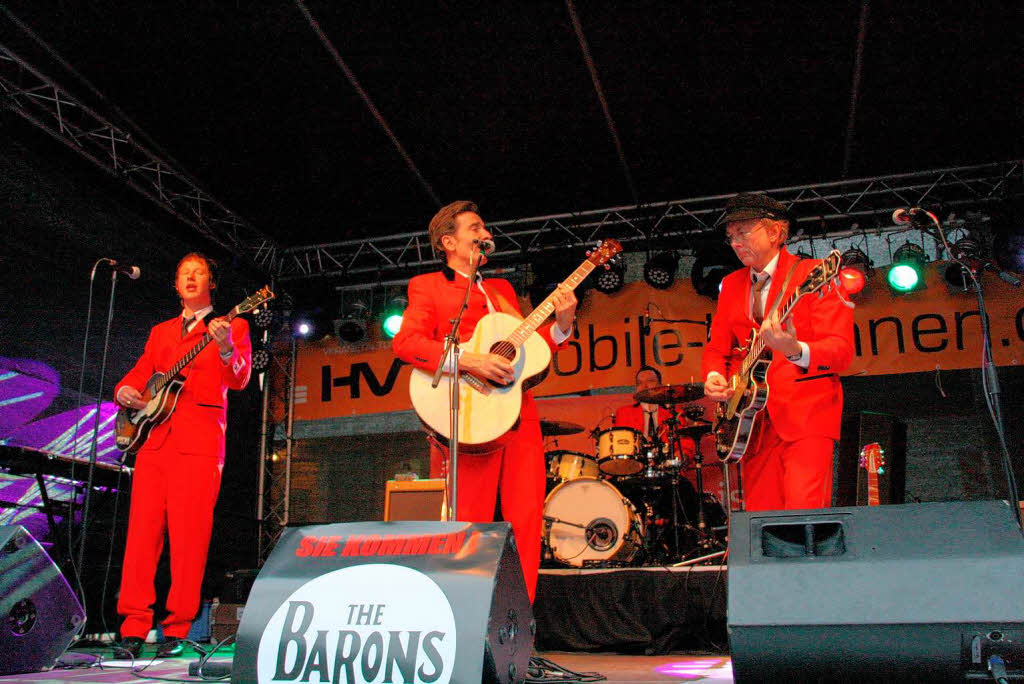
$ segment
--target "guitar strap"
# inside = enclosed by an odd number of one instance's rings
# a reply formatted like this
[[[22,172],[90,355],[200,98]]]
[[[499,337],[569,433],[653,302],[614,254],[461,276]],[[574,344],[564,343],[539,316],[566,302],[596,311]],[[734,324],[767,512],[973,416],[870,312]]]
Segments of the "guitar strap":
[[[803,260],[798,258],[796,262],[792,266],[785,279],[784,282],[770,308],[765,313],[764,318],[767,319],[777,308],[780,303],[793,276],[799,264]]]

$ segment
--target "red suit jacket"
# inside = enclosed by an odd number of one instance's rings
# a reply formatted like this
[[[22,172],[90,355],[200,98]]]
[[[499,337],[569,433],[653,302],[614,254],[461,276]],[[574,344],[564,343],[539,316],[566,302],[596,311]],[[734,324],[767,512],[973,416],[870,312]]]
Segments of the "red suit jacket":
[[[451,281],[440,271],[413,277],[408,286],[409,301],[400,330],[393,340],[393,350],[400,359],[432,374],[440,362],[444,349],[444,339],[464,297],[468,279],[456,273]],[[510,283],[502,279],[485,279],[482,284],[496,310],[521,315],[516,295]],[[459,333],[460,342],[465,342],[471,337],[478,321],[489,312],[485,297],[477,287],[472,287],[468,306],[460,322]],[[530,392],[525,392],[521,415],[522,419],[537,419],[538,414]],[[551,337],[553,322],[538,329],[538,333],[546,340],[553,351],[558,349]]]
[[[174,411],[168,420],[153,428],[142,449],[155,450],[166,446],[183,453],[216,454],[222,463],[224,458],[227,415],[227,389],[241,390],[247,385],[251,370],[251,347],[248,322],[236,317],[231,323],[234,350],[231,360],[225,365],[220,359],[218,345],[212,341],[180,373],[186,378]],[[207,331],[205,319],[198,321],[185,338],[181,338],[181,315],[152,327],[143,354],[135,365],[117,385],[114,392],[115,398],[123,385],[132,386],[141,392],[153,373],[167,371],[196,344]]]
[[[617,427],[628,427],[643,432],[643,426],[644,414],[643,409],[639,403],[622,406],[615,411],[613,419],[613,425]],[[663,407],[658,407],[658,425],[659,429],[672,415],[671,411]]]
[[[853,331],[853,307],[844,291],[840,293],[830,291],[820,300],[816,294],[804,296],[793,310],[792,319],[798,340],[808,344],[811,364],[804,370],[776,353],[767,371],[768,397],[766,408],[779,436],[786,441],[815,436],[839,439],[842,404],[842,391],[839,375],[850,365],[854,354]],[[712,320],[710,340],[703,353],[702,373],[705,378],[710,371],[717,371],[727,378],[739,368],[744,354],[736,349],[744,344],[755,325],[750,316],[749,307],[752,283],[749,268],[743,268],[728,275],[723,281],[716,312]],[[782,248],[766,302],[766,310],[773,304],[792,266],[800,260]],[[780,306],[788,299],[820,260],[807,259],[800,262],[788,285]]]

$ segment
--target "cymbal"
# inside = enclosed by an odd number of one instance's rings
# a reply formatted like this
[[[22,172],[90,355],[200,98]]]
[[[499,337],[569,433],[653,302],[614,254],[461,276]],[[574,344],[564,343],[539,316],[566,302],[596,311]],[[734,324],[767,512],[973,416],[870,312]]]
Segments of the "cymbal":
[[[672,435],[679,436],[686,436],[691,438],[698,442],[704,435],[709,434],[712,430],[713,424],[709,421],[699,420],[701,421],[689,421],[684,425],[675,429]]]
[[[540,427],[543,436],[560,436],[580,433],[584,431],[584,427],[578,424],[566,421],[550,420],[540,420]]]
[[[654,404],[670,405],[695,401],[704,398],[704,383],[689,383],[687,384],[665,385],[644,390],[636,393],[634,397],[638,402]]]

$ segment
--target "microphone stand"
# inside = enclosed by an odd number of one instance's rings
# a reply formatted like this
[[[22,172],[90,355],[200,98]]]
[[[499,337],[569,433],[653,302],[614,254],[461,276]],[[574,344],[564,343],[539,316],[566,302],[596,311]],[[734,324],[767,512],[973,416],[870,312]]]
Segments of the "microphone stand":
[[[446,480],[446,492],[448,503],[445,517],[449,522],[457,521],[458,461],[458,432],[460,404],[459,379],[460,373],[458,366],[460,354],[458,332],[462,317],[468,306],[468,302],[477,274],[481,253],[477,249],[475,260],[471,255],[469,279],[462,303],[455,317],[450,319],[451,327],[445,339],[445,347],[439,364],[432,379],[431,388],[437,388],[449,357],[452,359],[452,371],[449,375],[450,405],[449,464]]]
[[[1020,281],[983,260],[971,259],[959,249],[950,247],[941,224],[937,217],[930,211],[922,210],[936,227],[941,241],[955,262],[960,265],[969,276],[975,287],[978,302],[982,336],[982,386],[990,416],[992,420],[999,444],[1002,464],[1007,482],[1008,494],[1018,527],[1024,535],[1021,515],[1020,502],[1016,480],[1006,439],[1000,397],[1001,392],[999,384],[997,367],[993,359],[992,353],[989,318],[986,310],[981,276],[986,268],[993,270],[1003,279],[1016,287],[1020,287]]]

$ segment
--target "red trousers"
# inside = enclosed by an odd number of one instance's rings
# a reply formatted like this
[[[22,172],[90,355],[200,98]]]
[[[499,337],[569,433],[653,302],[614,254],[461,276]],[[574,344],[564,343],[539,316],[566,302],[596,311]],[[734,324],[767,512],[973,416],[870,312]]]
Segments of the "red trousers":
[[[538,419],[521,419],[518,429],[509,432],[502,438],[503,448],[484,455],[459,453],[459,468],[457,488],[457,520],[467,522],[493,522],[497,495],[500,490],[501,512],[502,518],[511,524],[530,601],[534,600],[539,569],[546,470]],[[444,477],[446,472],[447,449],[431,444],[431,477]]]
[[[139,450],[133,478],[128,528],[118,608],[118,613],[124,617],[121,629],[122,637],[146,637],[153,624],[153,605],[156,599],[154,580],[166,533],[169,540],[171,583],[166,603],[169,614],[163,622],[165,637],[185,638],[199,609],[201,588],[212,529],[214,508],[220,488],[222,466],[217,455],[185,454],[163,448],[158,450]]]
[[[741,462],[746,511],[813,509],[830,507],[832,498],[832,471],[834,442],[831,438],[818,436],[789,441],[782,440],[771,423],[768,412],[764,409],[758,417],[758,433],[751,442],[750,449]]]

